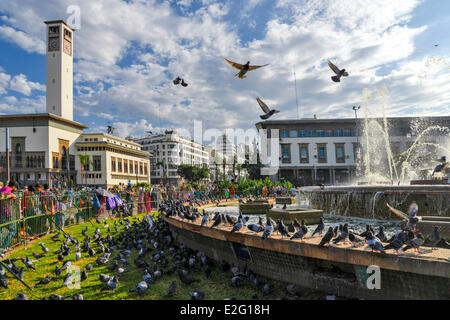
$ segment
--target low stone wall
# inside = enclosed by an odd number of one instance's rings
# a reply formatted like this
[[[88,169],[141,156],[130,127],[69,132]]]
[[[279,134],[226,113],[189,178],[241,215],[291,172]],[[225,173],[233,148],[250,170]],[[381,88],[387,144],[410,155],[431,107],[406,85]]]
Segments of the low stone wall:
[[[231,233],[225,230],[202,227],[196,224],[183,222],[175,218],[163,217],[170,225],[170,230],[175,238],[190,248],[200,250],[213,259],[219,261],[224,260],[242,267],[246,265],[254,272],[269,278],[325,292],[332,292],[338,295],[363,299],[450,299],[450,262],[443,259],[408,257],[399,257],[391,254],[385,255],[355,249],[341,248],[322,248],[314,244],[289,241],[273,238],[262,240],[259,236],[242,233]],[[367,267],[373,265],[380,266],[381,289],[367,289],[367,280],[370,275],[367,271]],[[450,255],[450,249],[443,253]]]

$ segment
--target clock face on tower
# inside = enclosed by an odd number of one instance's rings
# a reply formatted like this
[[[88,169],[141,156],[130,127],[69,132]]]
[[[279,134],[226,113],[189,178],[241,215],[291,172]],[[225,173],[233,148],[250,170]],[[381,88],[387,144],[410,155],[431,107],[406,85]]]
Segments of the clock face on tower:
[[[72,45],[70,41],[66,40],[64,40],[64,52],[69,55],[72,55]]]
[[[57,37],[53,38],[49,38],[48,47],[48,51],[59,51],[59,38]]]

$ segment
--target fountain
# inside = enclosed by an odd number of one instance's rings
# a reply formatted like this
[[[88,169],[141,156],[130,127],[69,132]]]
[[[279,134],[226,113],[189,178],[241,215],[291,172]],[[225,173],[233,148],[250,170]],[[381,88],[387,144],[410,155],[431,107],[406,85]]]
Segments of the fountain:
[[[370,98],[367,88],[363,92],[363,105],[364,119],[362,123],[360,140],[361,146],[358,151],[357,168],[358,177],[351,185],[345,186],[307,187],[301,188],[300,195],[303,201],[307,201],[311,207],[321,209],[326,213],[333,215],[361,217],[371,219],[391,220],[398,218],[386,207],[387,203],[398,209],[406,212],[412,200],[416,200],[419,206],[419,212],[421,216],[427,216],[450,217],[450,177],[446,171],[431,176],[439,158],[443,156],[450,158],[450,127],[442,126],[425,118],[413,120],[409,125],[408,132],[400,134],[394,134],[394,129],[398,131],[405,128],[390,128],[386,115],[387,96],[385,87],[377,91],[379,100],[377,111],[377,106],[370,105]],[[382,117],[373,117],[376,113]]]

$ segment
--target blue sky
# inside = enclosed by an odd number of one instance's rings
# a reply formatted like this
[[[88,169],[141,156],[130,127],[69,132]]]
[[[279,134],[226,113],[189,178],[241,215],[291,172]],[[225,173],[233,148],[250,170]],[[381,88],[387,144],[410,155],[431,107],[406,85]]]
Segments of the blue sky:
[[[356,104],[363,105],[368,115],[379,116],[383,110],[377,92],[380,87],[386,92],[386,111],[389,116],[416,115],[448,115],[450,111],[450,60],[449,55],[450,1],[388,0],[291,0],[277,1],[263,0],[231,1],[197,0],[147,1],[100,0],[96,1],[82,0],[24,1],[2,0],[0,4],[0,114],[45,112],[45,26],[43,21],[70,18],[66,10],[69,5],[79,5],[81,12],[81,28],[75,32],[75,110],[74,119],[90,127],[89,131],[104,131],[107,124],[113,124],[120,136],[143,136],[146,130],[158,131],[167,128],[192,130],[194,120],[203,121],[203,127],[221,130],[228,128],[252,128],[259,119],[260,110],[254,98],[259,97],[269,105],[282,111],[272,119],[292,119],[297,117],[293,72],[296,72],[301,117],[311,117],[315,114],[320,118],[353,117],[351,107]],[[239,63],[266,64],[270,66],[249,73],[246,80],[234,79],[235,71],[224,61],[224,57]],[[326,63],[328,58],[351,74],[338,85],[330,80],[331,72]],[[189,84],[188,88],[176,87],[170,81],[180,74]],[[369,89],[370,101],[363,100],[363,89]]]

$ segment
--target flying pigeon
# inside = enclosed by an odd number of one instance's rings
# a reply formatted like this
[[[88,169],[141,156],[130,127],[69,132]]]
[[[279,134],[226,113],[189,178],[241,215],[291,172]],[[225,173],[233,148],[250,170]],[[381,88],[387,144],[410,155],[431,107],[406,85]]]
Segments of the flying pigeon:
[[[336,76],[332,76],[331,79],[335,82],[340,82],[340,78],[343,76],[346,77],[349,75],[347,71],[344,69],[341,70],[337,67],[330,61],[328,59],[328,65],[336,74]]]
[[[173,81],[174,85],[176,85],[180,84],[184,87],[186,87],[189,85],[184,81],[185,80],[179,77],[175,78]]]
[[[261,119],[266,120],[270,118],[273,114],[281,112],[279,111],[274,109],[270,110],[270,108],[258,97],[256,99],[261,108],[265,114],[260,116]]]
[[[107,125],[107,130],[108,134],[111,134],[112,135],[115,129],[115,128],[109,125],[108,127]]]
[[[245,64],[244,65],[225,59],[225,61],[229,63],[231,66],[240,71],[234,76],[241,79],[245,79],[246,78],[246,74],[249,70],[250,71],[263,67],[267,66],[268,64],[263,65],[259,66],[250,66],[250,62],[249,61]]]

